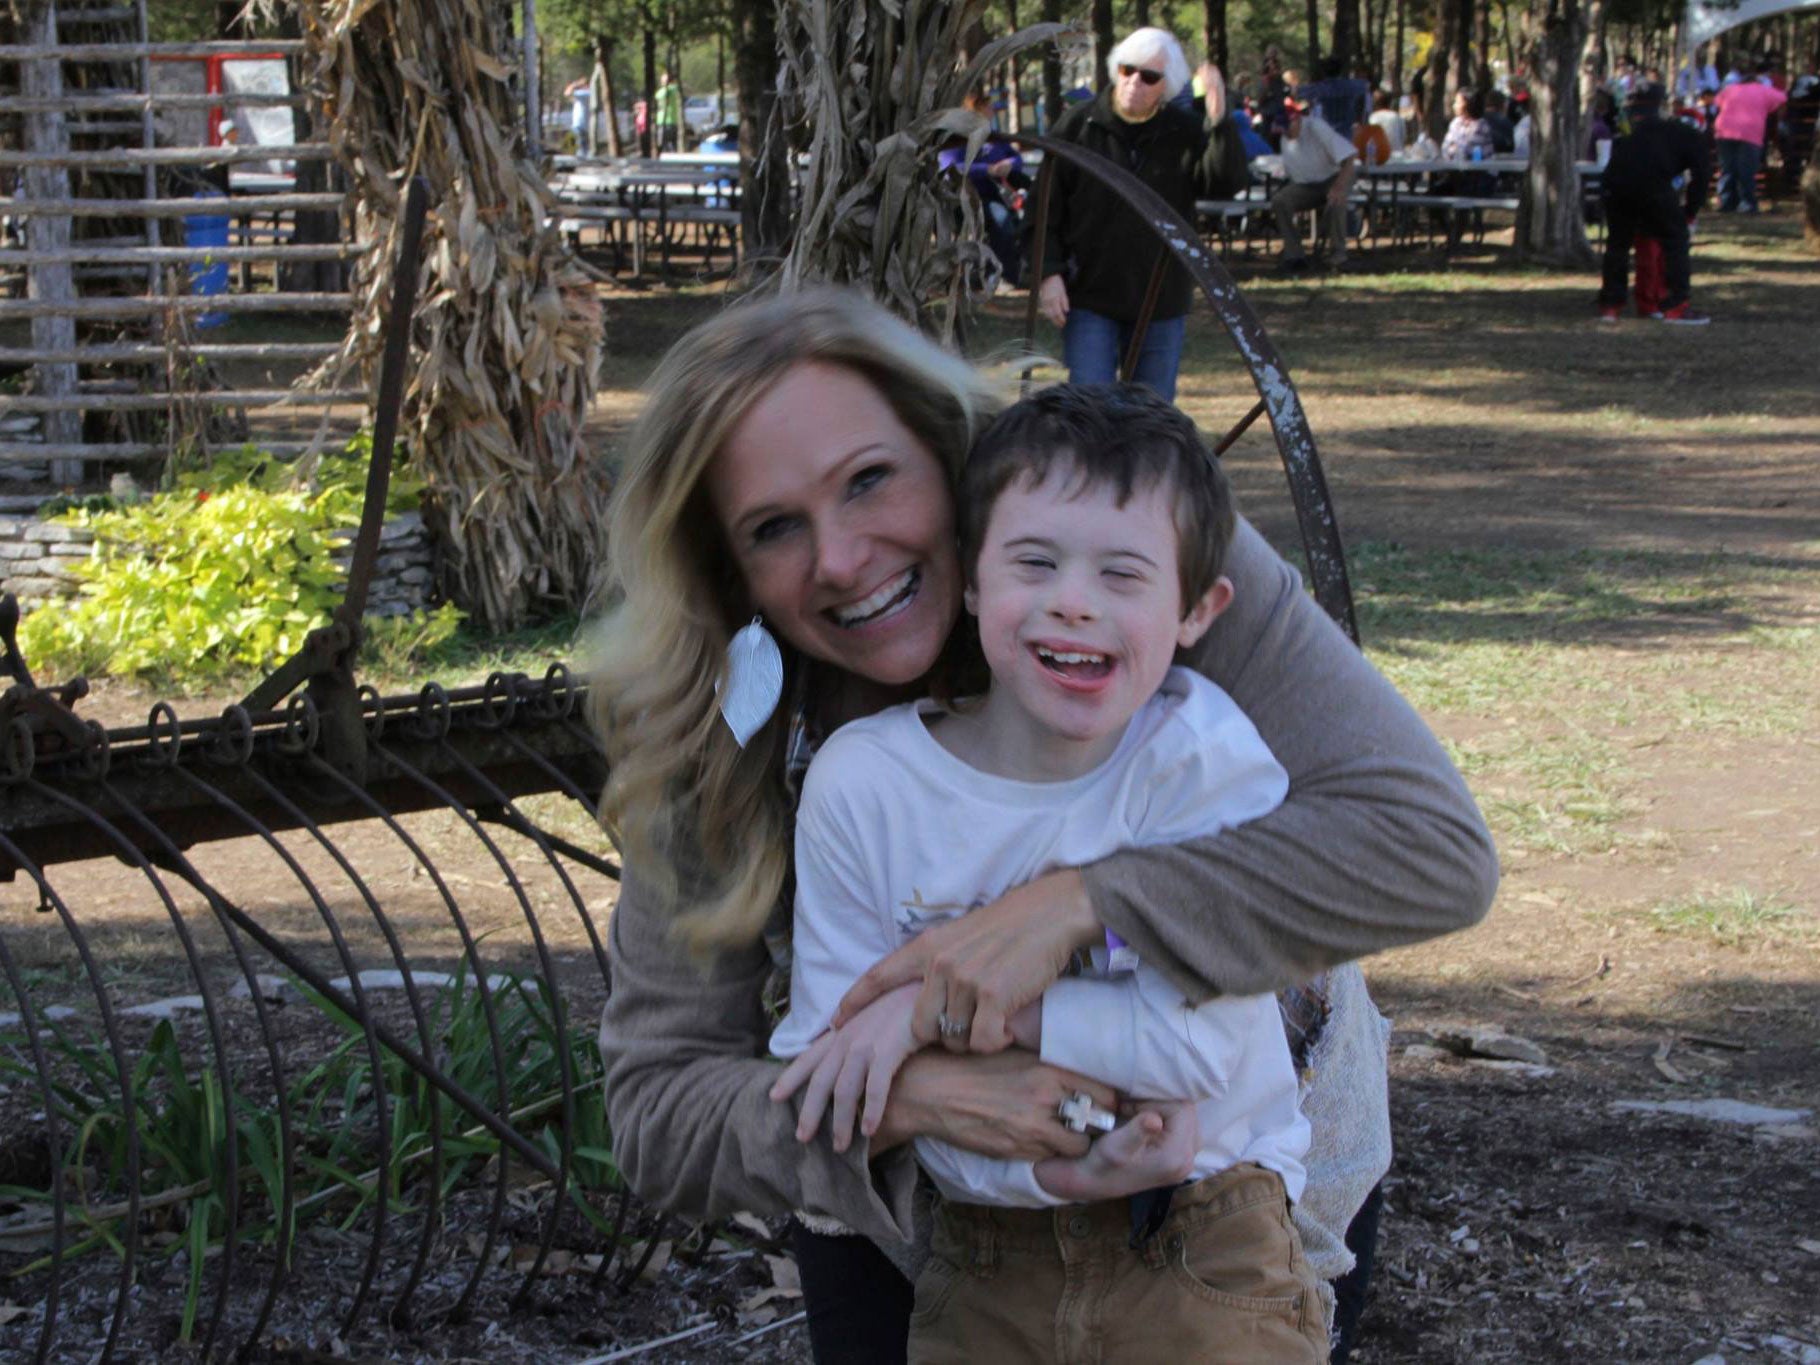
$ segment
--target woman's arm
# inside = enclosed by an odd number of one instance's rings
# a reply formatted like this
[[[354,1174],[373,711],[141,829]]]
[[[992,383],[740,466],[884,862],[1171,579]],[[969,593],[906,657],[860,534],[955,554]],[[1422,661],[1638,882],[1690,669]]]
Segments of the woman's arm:
[[[636,1193],[653,1204],[689,1216],[712,1218],[743,1210],[769,1214],[799,1209],[829,1215],[880,1241],[909,1236],[914,1168],[906,1149],[871,1162],[864,1139],[837,1155],[824,1133],[806,1145],[795,1139],[796,1105],[772,1103],[767,1094],[782,1068],[762,1055],[769,1030],[760,998],[772,964],[762,945],[726,950],[703,972],[669,934],[670,917],[629,873],[609,922],[613,989],[603,1013],[599,1042],[606,1070],[605,1095],[616,1160]]]
[[[763,1056],[768,1027],[760,997],[772,964],[762,946],[727,951],[703,973],[668,934],[670,919],[655,898],[629,872],[609,924],[613,989],[603,1014],[599,1043],[606,1069],[605,1098],[616,1159],[635,1193],[657,1206],[693,1217],[719,1217],[743,1210],[769,1214],[800,1210],[828,1215],[879,1241],[909,1237],[914,1165],[907,1143],[913,1136],[928,1135],[992,1156],[1035,1158],[1084,1152],[1087,1141],[1055,1120],[1057,1102],[1076,1089],[1087,1089],[1103,1107],[1113,1104],[1112,1092],[1015,1049],[994,1057],[957,1058],[927,1052],[912,1058],[897,1075],[879,1132],[870,1142],[860,1135],[845,1153],[834,1153],[826,1131],[805,1145],[795,1138],[797,1107],[767,1097],[782,1065]]]
[[[1234,603],[1204,638],[1190,662],[1228,692],[1248,714],[1290,778],[1289,796],[1276,811],[1242,826],[1182,845],[1125,850],[1081,870],[1096,916],[1193,999],[1275,992],[1337,964],[1470,926],[1483,917],[1496,891],[1499,867],[1489,833],[1461,778],[1426,725],[1303,590],[1298,576],[1242,518],[1225,569],[1235,584]]]

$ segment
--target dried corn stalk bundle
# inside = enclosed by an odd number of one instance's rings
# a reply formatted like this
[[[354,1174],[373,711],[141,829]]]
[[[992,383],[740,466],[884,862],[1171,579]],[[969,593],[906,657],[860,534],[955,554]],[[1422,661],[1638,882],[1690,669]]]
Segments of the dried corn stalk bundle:
[[[447,585],[457,602],[491,630],[521,625],[539,605],[581,606],[602,548],[607,483],[583,444],[583,419],[595,391],[602,330],[600,307],[587,274],[567,251],[549,217],[549,192],[537,166],[524,156],[509,3],[493,0],[294,0],[307,46],[306,77],[324,106],[329,138],[352,179],[356,239],[386,242],[401,211],[403,179],[413,172],[427,179],[431,192],[413,337],[414,365],[401,422],[413,464],[426,479],[447,552]],[[376,384],[383,312],[391,291],[392,251],[365,252],[355,278],[356,315],[341,356]]]
[[[806,134],[807,156],[797,231],[783,271],[784,288],[821,279],[853,285],[948,341],[968,306],[990,294],[1000,274],[997,262],[982,242],[982,213],[962,174],[938,174],[937,152],[953,138],[965,137],[968,165],[989,131],[984,120],[959,107],[964,94],[1013,53],[1069,32],[1064,25],[1038,25],[994,41],[963,63],[963,38],[986,9],[985,0],[780,0],[781,92],[791,123]]]

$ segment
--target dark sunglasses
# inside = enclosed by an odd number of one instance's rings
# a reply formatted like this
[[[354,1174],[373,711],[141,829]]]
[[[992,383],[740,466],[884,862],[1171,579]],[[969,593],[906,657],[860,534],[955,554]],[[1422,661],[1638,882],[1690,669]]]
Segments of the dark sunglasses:
[[[1127,64],[1121,64],[1119,68],[1120,77],[1127,77],[1135,74],[1145,86],[1154,86],[1160,83],[1164,78],[1164,72],[1142,68]]]

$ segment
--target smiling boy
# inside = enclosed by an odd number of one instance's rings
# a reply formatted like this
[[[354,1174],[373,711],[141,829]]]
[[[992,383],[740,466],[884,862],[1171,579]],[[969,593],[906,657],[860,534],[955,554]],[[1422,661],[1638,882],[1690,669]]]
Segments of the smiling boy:
[[[1010,407],[978,441],[962,479],[957,530],[978,651],[958,650],[937,690],[951,702],[902,705],[841,728],[809,768],[799,812],[791,1010],[772,1038],[773,1053],[796,1059],[772,1092],[780,1100],[803,1088],[798,1137],[812,1137],[830,1103],[835,1146],[849,1144],[864,1077],[863,1131],[874,1132],[892,1074],[911,1051],[909,986],[883,998],[835,1033],[827,1030],[839,998],[866,967],[918,932],[1056,867],[1084,864],[1125,846],[1175,843],[1262,816],[1283,800],[1287,777],[1231,698],[1173,658],[1198,641],[1232,599],[1220,569],[1235,517],[1224,476],[1186,417],[1142,386],[1061,386]],[[1127,1096],[1122,1123],[1078,1095],[1057,1120],[1111,1127],[1081,1159],[994,1160],[925,1138],[915,1151],[942,1196],[930,1263],[918,1280],[909,1354],[916,1361],[1034,1358],[1310,1361],[1327,1358],[1319,1294],[1287,1212],[1301,1191],[1308,1133],[1275,1000],[1265,996],[1190,1003],[1157,972],[1108,946],[1106,970],[1060,980],[1012,1021],[1017,1043]],[[944,1033],[964,1036],[969,1020],[943,1020]]]

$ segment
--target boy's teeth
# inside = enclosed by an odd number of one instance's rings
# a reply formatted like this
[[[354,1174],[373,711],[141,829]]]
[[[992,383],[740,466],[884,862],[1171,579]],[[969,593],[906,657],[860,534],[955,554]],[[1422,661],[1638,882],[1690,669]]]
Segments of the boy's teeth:
[[[1042,658],[1065,664],[1101,663],[1105,661],[1106,656],[1098,653],[1064,652],[1053,651],[1039,646],[1037,652]]]

